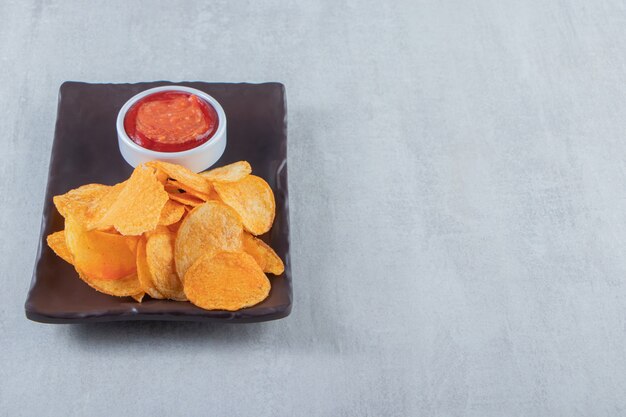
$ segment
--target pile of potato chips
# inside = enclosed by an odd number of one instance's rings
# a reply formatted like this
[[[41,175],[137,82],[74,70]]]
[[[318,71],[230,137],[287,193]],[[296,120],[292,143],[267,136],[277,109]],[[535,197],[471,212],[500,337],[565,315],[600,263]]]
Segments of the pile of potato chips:
[[[74,266],[81,279],[98,291],[115,296],[131,296],[140,303],[145,294],[156,299],[188,300],[203,309],[232,311],[258,304],[268,296],[271,286],[265,272],[280,275],[284,270],[283,262],[269,246],[256,237],[270,230],[275,216],[275,202],[272,190],[262,178],[252,175],[249,163],[242,161],[197,174],[179,165],[157,161],[151,161],[136,168],[128,180],[115,185],[88,184],[54,197],[54,204],[65,219],[65,229],[48,235],[47,242],[56,254]]]

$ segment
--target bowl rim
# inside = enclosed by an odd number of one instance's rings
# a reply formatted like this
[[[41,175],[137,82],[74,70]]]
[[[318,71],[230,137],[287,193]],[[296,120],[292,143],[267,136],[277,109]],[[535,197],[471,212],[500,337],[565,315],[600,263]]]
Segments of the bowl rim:
[[[133,96],[128,100],[124,104],[119,111],[116,121],[116,127],[119,138],[129,147],[135,151],[154,158],[168,159],[189,156],[209,150],[218,144],[225,137],[226,125],[226,116],[222,107],[216,99],[210,95],[198,89],[176,85],[151,88],[143,91]],[[149,95],[163,91],[179,91],[193,94],[198,96],[210,104],[215,110],[218,116],[218,128],[208,141],[194,148],[182,151],[174,152],[165,152],[152,150],[144,148],[132,141],[126,132],[124,126],[124,120],[129,109],[139,100]]]

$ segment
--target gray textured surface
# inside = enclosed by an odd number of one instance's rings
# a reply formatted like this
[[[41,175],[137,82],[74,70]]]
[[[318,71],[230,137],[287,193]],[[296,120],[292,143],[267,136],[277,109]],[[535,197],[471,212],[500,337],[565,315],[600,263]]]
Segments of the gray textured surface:
[[[614,416],[626,414],[626,8],[621,0],[582,1],[511,0],[371,2],[198,2],[61,2],[1,0],[0,5],[0,205],[1,261],[0,322],[0,416],[222,415],[289,416],[410,415],[449,416]],[[295,302],[290,318],[266,324],[224,326],[172,323],[130,323],[81,326],[42,325],[25,320],[23,307],[35,255],[59,85],[66,80],[126,82],[158,79],[225,81],[281,81],[287,85],[289,111],[291,208]]]

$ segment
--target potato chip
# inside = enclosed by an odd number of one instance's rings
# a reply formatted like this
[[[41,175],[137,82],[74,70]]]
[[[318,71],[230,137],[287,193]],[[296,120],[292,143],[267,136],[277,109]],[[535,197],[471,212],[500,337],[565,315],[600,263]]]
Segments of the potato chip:
[[[253,258],[248,254],[241,252],[218,252],[213,255],[208,253],[199,258],[188,270],[184,281],[184,290],[186,295],[191,302],[199,307],[209,310],[221,310],[234,311],[260,303],[268,296],[271,286],[267,277]]]
[[[147,263],[146,250],[146,240],[142,238],[139,241],[137,247],[136,265],[137,271],[137,276],[142,290],[155,299],[161,299],[165,298],[163,294],[161,294],[154,284],[154,281]]]
[[[123,297],[126,296],[132,296],[142,292],[137,276],[134,274],[124,278],[113,280],[107,280],[99,279],[89,276],[76,267],[79,276],[83,281],[93,288],[100,292],[110,295]]]
[[[164,172],[160,170],[156,170],[156,177],[159,182],[164,185],[167,183],[168,175]]]
[[[187,208],[189,206],[184,206],[185,208],[184,214],[180,221],[177,222],[171,225],[167,226],[168,230],[173,233],[176,234],[186,215],[188,213]]]
[[[53,202],[59,212],[63,217],[67,217],[69,215],[73,215],[77,218],[89,209],[90,205],[99,200],[103,195],[109,191],[110,186],[99,184],[87,184],[74,189],[73,189],[64,194],[55,196],[53,198]]]
[[[151,161],[145,164],[167,174],[169,178],[174,179],[183,184],[187,187],[199,192],[207,194],[209,193],[212,187],[210,182],[202,176],[191,171],[183,166],[161,161]]]
[[[213,182],[217,181],[222,182],[236,182],[241,180],[251,173],[252,171],[250,164],[246,161],[239,161],[234,163],[200,173],[204,177]]]
[[[158,225],[168,226],[175,223],[179,221],[185,212],[183,205],[177,202],[172,200],[168,200],[164,206],[161,212],[160,219],[159,217]]]
[[[142,291],[142,292],[130,296],[136,301],[140,303],[141,303],[145,295],[145,292]]]
[[[112,204],[116,201],[117,197],[124,187],[126,183],[120,183],[113,186],[109,186],[100,184],[88,184],[70,191],[65,194],[53,197],[53,201],[60,214],[66,219],[69,215],[85,226],[89,230],[93,229],[103,216],[110,208]]]
[[[275,201],[273,193],[268,183],[261,178],[253,175],[249,175],[237,182],[225,183],[216,182],[214,186],[221,200],[235,210],[241,218],[245,229],[255,235],[260,235],[270,230],[275,216]]]
[[[148,238],[145,250],[147,262],[154,286],[158,292],[167,298],[180,301],[186,301],[187,299],[183,291],[183,287],[176,271],[174,259],[174,254],[175,234],[167,230],[152,233]]]
[[[242,250],[242,241],[243,231],[241,222],[236,212],[225,204],[211,201],[203,204],[192,210],[186,217],[178,230],[175,245],[175,262],[178,275],[184,281],[183,277],[188,268],[201,256],[208,253],[215,253],[219,251],[237,251]]]
[[[210,200],[219,201],[221,202],[221,200],[219,196],[215,190],[214,188],[208,196],[209,201]]]
[[[139,235],[156,227],[159,221],[161,212],[168,199],[168,195],[165,191],[162,184],[158,182],[154,170],[144,165],[139,165],[135,169],[123,189],[118,196],[115,202],[98,223],[98,228],[113,226],[119,232],[123,235]]]
[[[271,247],[261,240],[253,236],[248,233],[244,233],[243,240],[243,247],[245,252],[252,256],[264,272],[271,273],[278,276],[284,272],[284,264],[280,258]]]
[[[204,203],[204,201],[198,198],[187,193],[168,193],[170,199],[180,203],[186,206],[196,207]]]
[[[136,255],[137,251],[137,248],[140,237],[128,237],[130,238],[126,239],[126,243],[131,252]],[[119,234],[114,231],[112,232],[103,232],[106,233],[111,233],[116,235],[119,236]]]
[[[165,191],[169,194],[173,193],[176,194],[183,192],[185,190],[180,189],[178,186],[174,185],[168,181],[166,181],[164,185],[164,187]]]
[[[209,200],[209,193],[203,193],[195,190],[176,180],[168,179],[166,190],[171,190],[175,189],[178,190],[182,190],[191,195],[205,201]],[[213,192],[212,188],[210,192]]]
[[[72,256],[66,244],[65,235],[65,231],[61,231],[55,232],[47,236],[47,244],[55,253],[57,255],[67,262],[73,264]]]
[[[152,234],[161,233],[169,233],[170,231],[169,226],[161,225],[160,225],[154,230],[146,233],[146,238],[150,237]]]
[[[65,223],[65,235],[67,247],[72,255],[73,263],[84,275],[95,280],[116,280],[136,274],[135,255],[128,241],[136,238],[107,233],[95,230],[89,231],[82,225],[69,217]],[[132,294],[138,293],[139,289],[131,293]]]

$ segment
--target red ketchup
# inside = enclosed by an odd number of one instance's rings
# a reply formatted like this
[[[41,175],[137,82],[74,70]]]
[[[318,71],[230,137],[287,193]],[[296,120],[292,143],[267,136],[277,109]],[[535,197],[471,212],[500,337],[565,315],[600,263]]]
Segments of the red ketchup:
[[[127,134],[133,142],[144,148],[156,151],[167,152],[177,152],[192,149],[208,141],[214,134],[218,127],[218,115],[214,108],[208,103],[194,94],[176,91],[164,91],[148,95],[135,103],[128,111],[124,120],[124,127]]]

